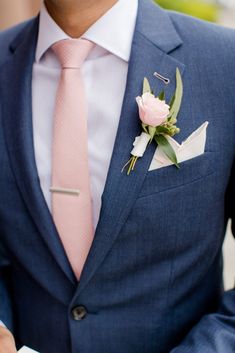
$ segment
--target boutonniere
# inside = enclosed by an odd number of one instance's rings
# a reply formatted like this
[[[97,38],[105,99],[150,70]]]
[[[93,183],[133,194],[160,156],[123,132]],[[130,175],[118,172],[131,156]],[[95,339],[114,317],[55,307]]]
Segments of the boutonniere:
[[[180,109],[183,93],[183,83],[179,69],[177,67],[176,72],[176,89],[168,105],[165,100],[165,89],[156,97],[151,89],[148,79],[144,77],[143,88],[143,92],[142,96],[137,97],[136,100],[139,110],[139,115],[142,125],[143,131],[140,136],[136,137],[133,144],[134,148],[131,152],[131,157],[128,162],[123,166],[123,171],[126,167],[128,176],[134,169],[139,158],[143,157],[144,154],[148,145],[154,141],[166,156],[178,169],[179,166],[175,152],[168,141],[167,136],[172,137],[180,132],[180,129],[176,126],[178,113]]]

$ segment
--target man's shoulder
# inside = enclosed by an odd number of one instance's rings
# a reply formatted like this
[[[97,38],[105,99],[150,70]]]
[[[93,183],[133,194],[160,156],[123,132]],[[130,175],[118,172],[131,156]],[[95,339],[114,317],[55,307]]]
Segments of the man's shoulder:
[[[199,67],[202,72],[214,72],[220,81],[225,78],[231,82],[235,82],[235,30],[230,28],[226,28],[222,26],[204,21],[185,15],[169,11],[168,13],[174,26],[182,40],[183,45],[179,53],[183,59],[185,64],[198,69]]]
[[[209,49],[217,48],[218,51],[222,48],[231,50],[231,46],[235,48],[235,30],[233,29],[224,27],[220,25],[205,21],[186,15],[171,11],[167,11],[174,25],[182,39],[184,43],[191,43],[191,45],[197,44],[197,47],[208,47],[209,44]]]
[[[0,31],[0,54],[1,52],[0,60],[0,64],[5,61],[8,56],[10,52],[10,46],[14,41],[28,26],[32,21],[32,19],[28,20],[15,26],[2,31]]]

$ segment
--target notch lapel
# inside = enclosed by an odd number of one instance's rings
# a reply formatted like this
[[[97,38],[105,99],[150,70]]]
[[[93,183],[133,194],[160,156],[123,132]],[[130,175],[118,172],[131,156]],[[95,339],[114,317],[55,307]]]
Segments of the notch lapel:
[[[28,210],[34,221],[42,237],[56,260],[57,263],[66,275],[67,279],[74,283],[75,279],[62,245],[50,212],[48,208],[41,189],[35,160],[33,138],[32,115],[32,71],[37,40],[38,28],[38,18],[29,22],[16,40],[12,43],[11,50],[14,52],[0,70],[1,93],[2,107],[2,118],[6,141],[11,165],[19,188]]]
[[[102,199],[102,205],[100,219],[96,231],[94,240],[86,263],[81,278],[76,295],[80,294],[105,258],[126,221],[129,214],[140,191],[155,151],[156,146],[153,142],[147,149],[144,156],[138,160],[134,171],[128,177],[126,172],[121,173],[122,168],[129,159],[135,137],[141,134],[141,124],[139,120],[138,110],[135,98],[142,93],[142,85],[144,77],[148,78],[153,89],[158,84],[158,92],[162,89],[161,84],[153,77],[153,73],[157,71],[166,77],[170,77],[171,83],[167,91],[167,99],[174,94],[176,69],[178,66],[182,74],[185,66],[167,54],[180,46],[182,42],[168,16],[168,14],[150,1],[146,0],[140,0],[136,27],[134,35],[125,95],[122,110],[120,121],[115,143],[107,179]]]

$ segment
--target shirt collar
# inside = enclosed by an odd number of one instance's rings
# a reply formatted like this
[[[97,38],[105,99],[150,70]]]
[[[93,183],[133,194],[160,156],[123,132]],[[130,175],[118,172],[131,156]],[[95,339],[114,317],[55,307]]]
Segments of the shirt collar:
[[[138,0],[120,0],[96,22],[92,25],[82,37],[91,41],[113,54],[128,62],[130,57],[132,41],[136,22],[138,7]],[[55,43],[61,40],[70,38],[56,23],[49,14],[44,3],[41,6],[38,39],[36,50],[36,62],[39,62],[46,51]]]

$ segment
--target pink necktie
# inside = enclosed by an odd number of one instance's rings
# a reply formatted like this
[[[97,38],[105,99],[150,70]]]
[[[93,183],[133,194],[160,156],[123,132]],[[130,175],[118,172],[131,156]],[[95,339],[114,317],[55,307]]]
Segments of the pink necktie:
[[[52,49],[61,63],[62,71],[56,99],[54,122],[53,151],[52,154],[52,210],[53,218],[65,250],[76,277],[79,279],[93,239],[92,210],[88,163],[87,119],[87,111],[84,87],[82,78],[81,69],[83,63],[87,57],[93,45],[90,41],[82,39],[69,39],[60,41],[53,45]]]

